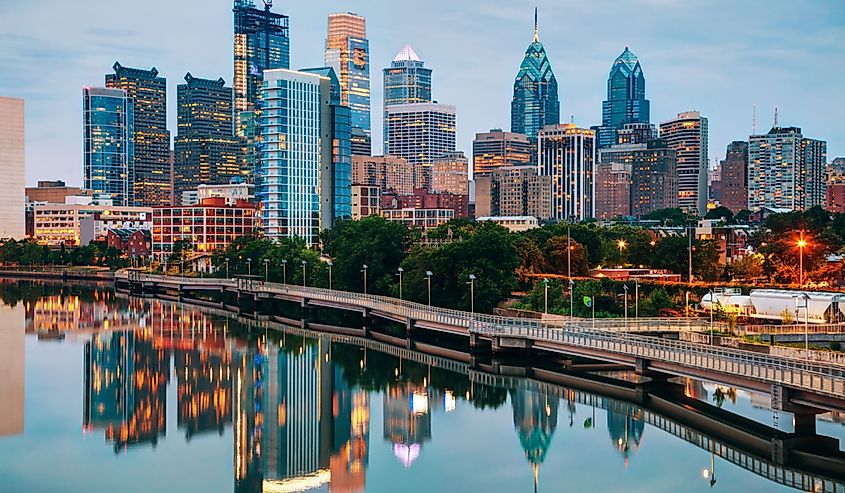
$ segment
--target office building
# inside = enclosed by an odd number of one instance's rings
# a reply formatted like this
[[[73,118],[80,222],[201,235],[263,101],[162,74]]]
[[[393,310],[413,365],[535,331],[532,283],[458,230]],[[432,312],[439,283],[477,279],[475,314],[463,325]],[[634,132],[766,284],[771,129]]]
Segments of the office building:
[[[617,57],[612,66],[607,81],[607,98],[602,105],[602,124],[597,130],[598,147],[604,147],[620,143],[616,133],[626,124],[637,123],[648,123],[650,119],[650,103],[645,97],[645,79],[639,59],[626,46],[624,51]]]
[[[297,236],[312,245],[317,243],[320,231],[330,228],[336,218],[351,217],[351,169],[349,145],[349,109],[339,104],[339,85],[332,68],[304,71],[294,71],[282,69],[265,71],[262,95],[265,109],[260,120],[264,143],[260,156],[256,185],[256,197],[261,205],[260,217],[265,236],[272,239]]]
[[[45,180],[43,181],[38,181],[36,187],[26,187],[25,192],[27,202],[32,203],[36,202],[51,203],[64,203],[67,196],[92,196],[94,191],[77,187],[69,187],[63,180],[57,180],[49,181]]]
[[[24,119],[24,100],[6,97],[0,97],[0,174],[3,178],[0,182],[0,239],[8,238],[23,239],[25,235],[25,160]]]
[[[491,173],[499,168],[505,167],[529,165],[535,152],[534,147],[526,135],[510,132],[506,132],[500,129],[492,129],[488,132],[477,133],[473,142],[473,176],[476,177]]]
[[[110,194],[115,204],[126,206],[134,205],[135,159],[134,147],[135,135],[133,103],[126,90],[105,88],[83,87],[83,182],[85,188],[96,193]]]
[[[537,12],[535,8],[535,18],[533,42],[528,46],[513,86],[513,98],[511,108],[511,132],[525,134],[532,143],[536,143],[538,133],[545,125],[554,125],[560,123],[560,105],[558,97],[558,85],[544,46],[539,40],[537,17]]]
[[[434,159],[431,170],[431,185],[430,190],[435,193],[444,192],[460,195],[469,195],[469,181],[468,177],[469,167],[469,162],[463,152],[458,151],[443,155]]]
[[[655,125],[648,123],[626,123],[616,130],[616,144],[639,144],[648,142],[659,138],[659,134]]]
[[[621,217],[629,216],[631,212],[630,205],[631,199],[632,165],[623,163],[607,163],[599,162],[596,166],[595,218],[602,220],[611,220]]]
[[[706,213],[708,195],[707,191],[708,149],[708,120],[695,110],[678,114],[676,118],[660,124],[660,138],[666,141],[669,148],[676,151],[676,166],[678,178],[678,206],[688,213],[702,215]]]
[[[0,437],[12,436],[24,433],[25,411],[26,342],[27,310],[28,303],[17,303],[4,305],[4,319],[3,324],[0,328],[0,372],[3,376],[0,380]],[[0,98],[0,105],[5,104],[4,98]],[[41,329],[41,325],[36,328]]]
[[[196,192],[197,204],[205,198],[220,197],[224,198],[227,205],[232,205],[238,201],[249,202],[255,202],[255,187],[252,183],[233,182],[228,184],[208,185],[199,185]]]
[[[373,215],[381,215],[381,191],[380,187],[376,185],[358,184],[352,184],[352,220],[358,220]]]
[[[629,165],[631,169],[631,176],[629,214],[635,217],[640,217],[656,210],[678,207],[678,180],[676,166],[676,151],[669,148],[663,140],[653,139],[642,143],[618,144],[598,149],[598,162],[606,165],[617,164]],[[620,134],[626,130],[623,126]],[[635,142],[640,139],[631,139]]]
[[[420,58],[410,45],[405,45],[393,59],[390,66],[383,70],[384,84],[384,106],[403,104],[423,103],[432,101],[432,70],[425,67],[424,61]]]
[[[581,221],[595,217],[595,184],[594,179],[596,152],[594,131],[577,127],[575,124],[562,124],[544,127],[538,134],[538,169],[542,175],[550,176],[552,180],[552,219]]]
[[[116,248],[125,254],[130,257],[148,257],[152,250],[152,239],[151,230],[145,229],[115,228],[107,230],[106,243],[108,247]]]
[[[399,156],[404,158],[413,165],[415,188],[430,188],[431,166],[436,157],[455,151],[456,127],[456,114],[454,106],[435,103],[392,104],[386,108],[385,131],[386,135],[385,146],[385,155]]]
[[[234,136],[233,129],[232,88],[226,87],[223,79],[212,80],[197,78],[188,73],[185,77],[185,84],[177,85],[177,121],[178,129],[174,144],[174,193],[177,200],[181,199],[182,192],[195,189],[201,184],[216,184],[227,183],[233,178],[240,178],[244,176],[240,161],[241,144],[239,139]]]
[[[479,222],[492,222],[507,229],[511,232],[522,232],[541,227],[536,216],[484,216],[475,218]]]
[[[375,185],[385,192],[392,192],[401,195],[408,195],[414,192],[414,166],[403,158],[396,156],[368,156],[352,155],[352,182],[358,184]]]
[[[547,175],[541,175],[536,167],[514,166],[510,167],[501,167],[489,174],[476,178],[476,190],[475,213],[476,217],[517,217],[530,216],[543,220],[551,219],[552,189],[552,177]]]
[[[399,209],[449,209],[454,212],[453,217],[462,218],[469,218],[469,197],[466,195],[461,195],[443,192],[444,193],[435,193],[429,192],[423,189],[416,189],[411,195],[398,195],[394,193],[390,193],[382,192],[382,199],[381,206],[383,211]]]
[[[353,154],[362,153],[367,155],[371,154],[370,135],[371,131],[369,43],[366,34],[366,23],[365,18],[352,12],[329,14],[326,44],[325,65],[334,69],[340,85],[340,104],[349,107],[353,132],[356,137],[360,137],[355,129],[359,130],[367,137],[362,145],[357,146]]]
[[[200,204],[189,206],[154,208],[152,212],[152,255],[162,260],[172,254],[174,244],[179,241],[187,241],[194,252],[207,253],[223,250],[236,238],[252,233],[255,229],[255,204],[240,201],[228,206],[224,197],[205,198]]]
[[[748,208],[754,212],[763,208],[785,209],[803,211],[817,205],[824,206],[826,198],[827,143],[823,141],[804,137],[800,128],[775,126],[766,134],[750,136],[748,150]]]
[[[425,230],[433,229],[452,220],[455,216],[455,210],[447,208],[412,208],[382,209],[382,216],[388,221],[400,222],[404,224],[409,228]]]
[[[152,224],[152,209],[145,207],[102,205],[91,203],[66,203],[64,204],[44,204],[34,206],[34,229],[33,236],[39,244],[54,246],[84,246],[95,240],[105,240],[109,229],[150,229]]]
[[[350,142],[351,154],[354,156],[372,156],[371,134],[358,127],[352,127],[351,130]]]
[[[742,141],[734,141],[727,146],[726,157],[721,163],[721,205],[735,213],[748,208],[748,142]]]
[[[116,61],[113,67],[115,73],[105,75],[106,88],[123,89],[132,102],[134,130],[134,158],[131,162],[135,171],[130,171],[133,201],[131,205],[144,206],[166,205],[170,203],[172,194],[171,182],[170,133],[167,129],[166,79],[158,76],[158,72],[155,67],[149,70],[123,67]]]

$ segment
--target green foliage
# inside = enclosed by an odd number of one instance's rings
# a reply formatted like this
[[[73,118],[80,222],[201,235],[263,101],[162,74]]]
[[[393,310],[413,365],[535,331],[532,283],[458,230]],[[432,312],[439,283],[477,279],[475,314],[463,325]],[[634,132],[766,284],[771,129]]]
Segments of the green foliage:
[[[567,281],[559,279],[550,279],[548,282],[548,312],[556,314],[568,314],[569,308],[569,302]],[[531,310],[542,312],[545,308],[546,283],[539,279],[533,286],[526,299]]]
[[[723,219],[728,225],[733,223],[734,216],[733,212],[729,209],[723,206],[719,206],[707,212],[703,219],[714,219],[718,220]]]
[[[681,226],[688,225],[693,217],[686,214],[679,208],[667,208],[653,211],[642,218],[646,220],[655,220],[659,221],[666,226]]]
[[[114,268],[120,268],[129,265],[129,259],[123,257],[123,252],[113,247],[108,247],[105,242],[92,242],[87,245],[69,249],[64,245],[54,249],[28,239],[19,241],[9,240],[0,245],[0,263],[7,265],[16,265],[29,267],[45,265],[60,266],[98,266]]]
[[[217,276],[226,277],[226,259],[228,259],[229,277],[250,275],[265,278],[272,282],[282,282],[286,280],[289,284],[301,285],[303,281],[303,269],[302,262],[305,261],[305,283],[309,286],[324,287],[328,286],[328,265],[321,260],[319,252],[309,249],[301,238],[283,238],[277,242],[255,236],[244,236],[234,240],[225,251],[216,253],[211,260],[215,267]]]
[[[551,238],[546,242],[545,249],[545,264],[544,272],[564,275],[568,275],[571,267],[571,275],[575,277],[584,277],[589,275],[589,266],[585,247],[575,240],[569,240],[564,236],[556,236]]]

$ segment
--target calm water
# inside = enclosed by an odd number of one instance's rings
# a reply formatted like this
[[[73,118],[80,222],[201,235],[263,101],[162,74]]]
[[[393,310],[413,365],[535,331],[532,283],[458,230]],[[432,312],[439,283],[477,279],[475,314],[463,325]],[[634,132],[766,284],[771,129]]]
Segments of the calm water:
[[[368,342],[365,348],[324,337],[246,326],[229,317],[186,306],[117,296],[108,289],[30,285],[0,285],[0,490],[4,492],[91,491],[162,492],[318,492],[519,492],[540,491],[709,492],[715,470],[714,490],[752,492],[796,491],[731,463],[669,432],[673,427],[657,414],[605,397],[519,379],[488,387],[459,366],[417,356],[401,359]],[[767,410],[768,397],[687,381],[687,394],[713,403],[717,390],[727,395],[722,407],[787,431],[790,417]],[[828,415],[819,422],[819,433],[845,438],[845,427]]]

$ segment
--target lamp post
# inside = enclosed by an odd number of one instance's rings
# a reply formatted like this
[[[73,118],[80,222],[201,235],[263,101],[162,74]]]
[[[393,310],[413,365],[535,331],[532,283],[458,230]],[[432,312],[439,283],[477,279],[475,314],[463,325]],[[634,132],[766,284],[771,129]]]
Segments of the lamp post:
[[[624,311],[625,327],[627,332],[628,324],[628,302],[627,304],[628,297],[628,293],[629,289],[627,285],[628,284],[623,284],[624,296]]]
[[[635,285],[635,319],[638,319],[638,303],[639,293],[639,280],[640,279],[636,278],[634,279]]]
[[[226,278],[228,279],[230,278],[229,271],[229,258],[225,258],[225,262],[226,274]]]
[[[428,306],[431,306],[431,278],[433,274],[431,271],[426,271],[427,288],[428,294]]]
[[[548,314],[548,292],[549,282],[547,278],[543,278],[544,288],[544,314]]]
[[[809,359],[809,323],[809,295],[806,293],[801,293],[801,298],[802,296],[804,302],[805,316],[805,357]]]
[[[327,261],[328,271],[328,287],[331,291],[332,287],[332,271],[333,263],[331,260]]]
[[[248,277],[251,277],[251,266],[252,260],[251,258],[247,258],[248,266]]]
[[[281,262],[283,270],[283,284],[287,284],[286,275],[286,266],[288,261],[285,259],[284,258]]]
[[[800,236],[797,245],[799,248],[799,259],[800,257],[799,265],[799,285],[803,287],[804,283],[804,269],[803,265],[804,255],[804,250],[807,245],[807,242],[804,238],[804,231],[803,228],[800,232]]]
[[[361,272],[363,273],[363,291],[366,296],[367,293],[367,274],[368,266],[365,264],[363,264]]]
[[[569,279],[569,286],[570,294],[569,292],[570,304],[570,311],[569,313],[570,317],[574,317],[574,281],[571,279]]]
[[[689,265],[688,276],[688,282],[691,283],[693,282],[692,254],[692,235],[693,227],[689,227],[687,232],[688,240],[688,261]]]
[[[301,262],[303,274],[303,287],[306,287],[306,270],[307,262],[306,260],[302,260]]]
[[[714,317],[715,299],[715,295],[713,289],[709,289],[710,301],[710,344],[712,345],[714,341]]]
[[[265,283],[268,282],[269,278],[269,260],[270,259],[266,258],[262,261],[264,262],[265,270]]]
[[[404,271],[403,267],[398,267],[397,270],[397,274],[399,278],[399,299],[401,300],[403,299],[402,284],[402,275]]]
[[[470,285],[471,305],[471,321],[475,320],[474,319],[474,281],[476,280],[476,276],[473,274],[469,274],[468,278],[469,280],[468,284]]]

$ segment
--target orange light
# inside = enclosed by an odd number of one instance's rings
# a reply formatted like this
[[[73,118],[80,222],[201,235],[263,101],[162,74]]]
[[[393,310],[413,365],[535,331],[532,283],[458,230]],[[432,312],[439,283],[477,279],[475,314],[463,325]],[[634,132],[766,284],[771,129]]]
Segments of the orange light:
[[[807,242],[803,239],[799,239],[801,240],[798,240],[797,245],[798,247],[803,249],[803,248],[807,246]]]
[[[620,239],[617,243],[618,248],[622,251],[625,247],[626,249],[627,244],[625,241]]]

